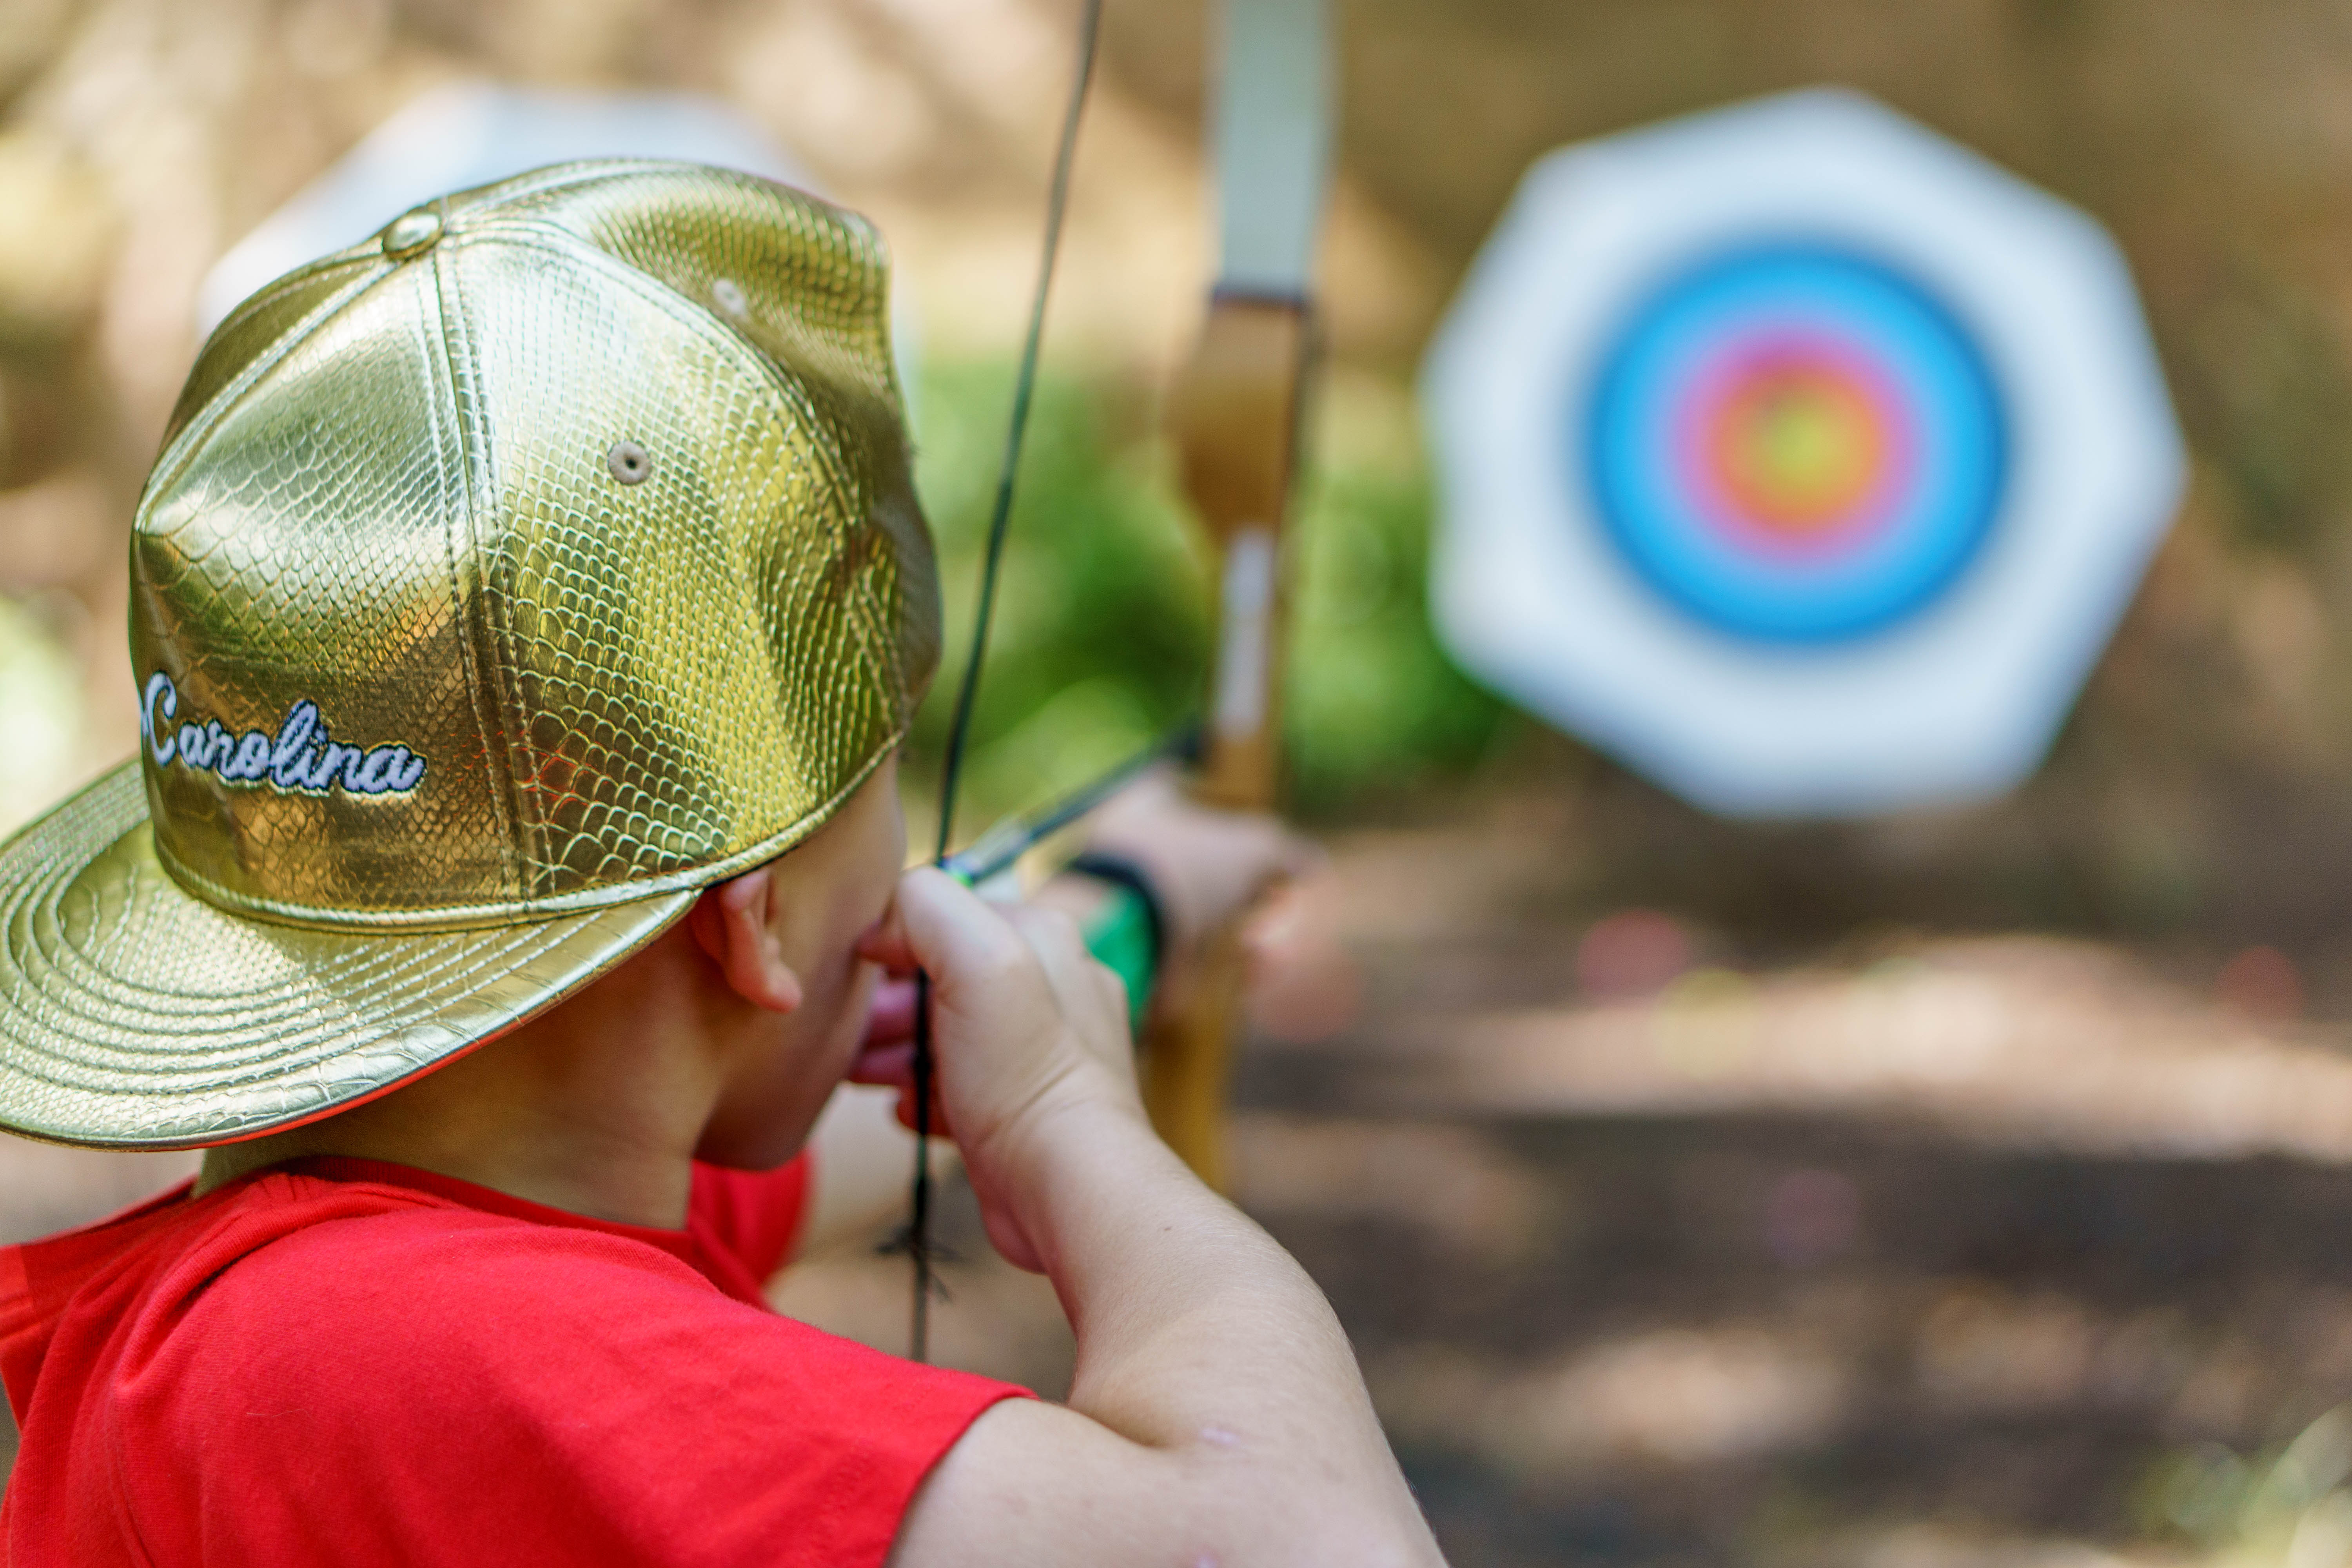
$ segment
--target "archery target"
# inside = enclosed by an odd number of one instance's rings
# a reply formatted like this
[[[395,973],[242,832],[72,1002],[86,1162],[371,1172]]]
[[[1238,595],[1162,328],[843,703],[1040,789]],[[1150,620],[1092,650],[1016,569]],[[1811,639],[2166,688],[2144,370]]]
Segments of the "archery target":
[[[2007,458],[2003,412],[1982,353],[1949,310],[1897,271],[1849,251],[1773,244],[1717,257],[1670,281],[1637,308],[1603,359],[1588,411],[1571,437],[1572,460],[1615,547],[1657,593],[1710,628],[1759,639],[1809,644],[1846,639],[1899,621],[1938,595],[1973,560],[1998,514]]]
[[[1990,795],[2034,768],[2118,619],[2177,504],[2186,463],[2126,266],[2086,216],[1857,93],[1815,89],[1715,111],[1555,153],[1531,168],[1442,325],[1423,369],[1423,401],[1441,482],[1430,591],[1439,635],[1469,674],[1712,811],[1758,816],[1854,816]]]

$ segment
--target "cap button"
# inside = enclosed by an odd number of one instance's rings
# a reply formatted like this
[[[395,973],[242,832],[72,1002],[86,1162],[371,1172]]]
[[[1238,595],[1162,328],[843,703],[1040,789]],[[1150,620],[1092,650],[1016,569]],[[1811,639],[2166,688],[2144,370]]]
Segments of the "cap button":
[[[404,214],[387,226],[383,235],[382,246],[384,255],[393,261],[404,260],[430,248],[442,236],[444,226],[441,215],[433,206],[420,206]]]

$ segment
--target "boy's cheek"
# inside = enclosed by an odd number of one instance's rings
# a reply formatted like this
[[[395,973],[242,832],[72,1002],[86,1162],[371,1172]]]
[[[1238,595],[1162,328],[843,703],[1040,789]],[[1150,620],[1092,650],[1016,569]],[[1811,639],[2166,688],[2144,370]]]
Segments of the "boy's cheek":
[[[847,1055],[853,1056],[870,1032],[881,973],[879,966],[868,962],[859,961],[852,976],[848,997],[840,1024],[839,1035],[846,1043]]]
[[[804,1061],[803,1070],[828,1089],[845,1076],[854,1058],[866,1041],[872,1023],[880,973],[878,965],[855,959],[839,984],[829,991],[827,1016],[809,1019],[812,1037],[823,1043]]]

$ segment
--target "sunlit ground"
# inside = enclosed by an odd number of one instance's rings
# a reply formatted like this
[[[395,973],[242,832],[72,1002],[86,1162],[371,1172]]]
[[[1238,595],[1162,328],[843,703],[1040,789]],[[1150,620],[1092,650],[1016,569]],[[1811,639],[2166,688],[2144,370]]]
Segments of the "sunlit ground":
[[[1302,1258],[1340,1308],[1395,1444],[1456,1562],[1927,1565],[2337,1562],[2350,1541],[2352,1430],[2311,1426],[2352,1389],[2352,1056],[2341,1027],[2294,1021],[2294,974],[2255,957],[2193,987],[2119,948],[2044,938],[1900,939],[1751,972],[1730,940],[1646,913],[1547,910],[1550,869],[1517,833],[1457,828],[1353,836],[1280,922],[1234,1129],[1242,1202]],[[1049,1289],[992,1260],[965,1199],[950,1207],[955,1264],[934,1333],[943,1359],[1060,1390],[1071,1355]],[[85,1155],[0,1143],[0,1228],[22,1237],[131,1200],[185,1163]],[[782,1309],[893,1350],[904,1345],[905,1264],[856,1250],[807,1263],[779,1286]]]

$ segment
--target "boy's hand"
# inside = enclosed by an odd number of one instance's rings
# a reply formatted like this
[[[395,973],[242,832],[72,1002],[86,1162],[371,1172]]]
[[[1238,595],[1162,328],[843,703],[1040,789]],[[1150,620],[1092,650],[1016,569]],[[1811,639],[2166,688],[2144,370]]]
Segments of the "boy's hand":
[[[1271,815],[1223,810],[1201,805],[1186,795],[1171,773],[1162,767],[1113,795],[1096,814],[1087,834],[1087,848],[1128,859],[1148,873],[1171,926],[1169,958],[1181,966],[1203,940],[1236,920],[1273,885],[1310,872],[1321,858],[1318,848]]]
[[[962,1152],[993,1244],[1012,1263],[1040,1271],[1046,1261],[1024,1221],[1047,1142],[1074,1113],[1107,1112],[1150,1136],[1136,1085],[1124,988],[1116,975],[1088,957],[1075,922],[1058,911],[992,906],[936,868],[906,872],[890,911],[860,942],[860,953],[897,975],[929,972],[933,1001],[935,1072],[932,1127],[953,1137]],[[899,1121],[913,1125],[911,1044],[874,1045],[862,1053],[849,1071],[851,1080],[899,1089]]]

